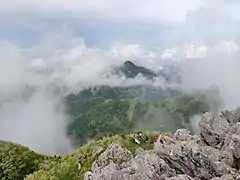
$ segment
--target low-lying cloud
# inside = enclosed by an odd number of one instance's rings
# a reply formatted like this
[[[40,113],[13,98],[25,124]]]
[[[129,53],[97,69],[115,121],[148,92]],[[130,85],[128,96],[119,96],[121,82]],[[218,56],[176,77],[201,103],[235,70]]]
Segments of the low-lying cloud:
[[[0,86],[1,86],[0,97],[1,101],[0,112],[1,117],[0,138],[24,144],[37,151],[48,154],[63,154],[72,150],[71,143],[66,134],[66,128],[69,117],[66,115],[62,101],[63,94],[56,94],[54,93],[57,88],[64,89],[63,93],[76,93],[82,89],[98,85],[125,86],[150,83],[140,77],[133,80],[126,80],[125,78],[116,76],[106,76],[106,72],[112,67],[119,65],[125,60],[130,59],[141,65],[145,65],[150,68],[159,67],[167,61],[173,63],[177,59],[177,63],[183,70],[183,81],[182,88],[188,91],[205,88],[215,84],[219,87],[220,93],[229,108],[239,106],[240,102],[238,95],[240,89],[240,85],[236,80],[239,74],[238,68],[239,46],[236,42],[225,42],[213,47],[205,45],[187,45],[183,47],[178,47],[178,52],[171,56],[166,57],[159,61],[163,56],[167,50],[160,52],[149,51],[138,45],[124,45],[112,47],[109,49],[105,49],[88,48],[81,40],[79,43],[68,45],[63,48],[53,48],[40,55],[35,53],[37,49],[22,49],[16,46],[6,43],[1,44],[2,63],[0,67],[1,71]],[[199,51],[202,52],[202,46],[206,49],[203,54],[199,57]],[[155,85],[160,85],[156,81]]]
[[[39,152],[47,154],[66,154],[73,150],[70,139],[67,136],[67,125],[70,120],[68,116],[65,112],[63,98],[66,94],[73,93],[77,93],[84,89],[98,85],[125,86],[150,83],[145,79],[138,76],[135,80],[126,81],[126,78],[117,76],[109,76],[110,69],[119,65],[126,59],[130,59],[144,63],[145,59],[152,58],[151,54],[139,46],[133,45],[117,45],[108,49],[88,48],[83,41],[69,38],[66,43],[58,44],[47,49],[50,44],[54,44],[57,39],[46,39],[32,48],[25,49],[17,46],[12,43],[1,42],[0,81],[0,139],[7,140],[23,144]],[[61,38],[66,39],[63,37],[58,37],[56,42],[61,42]]]
[[[133,80],[127,80],[123,77],[109,76],[109,68],[119,65],[126,60],[130,60],[138,64],[154,70],[160,69],[163,64],[174,64],[180,66],[183,72],[183,82],[181,86],[183,90],[191,92],[196,89],[206,89],[213,85],[218,87],[220,95],[225,103],[225,108],[234,108],[240,105],[238,94],[240,90],[240,84],[237,79],[239,75],[239,27],[239,4],[232,1],[208,1],[200,0],[193,3],[189,0],[179,1],[175,0],[167,1],[163,0],[150,2],[140,1],[107,1],[96,2],[91,1],[82,2],[73,0],[60,2],[53,0],[48,2],[23,0],[20,4],[9,0],[0,2],[1,17],[0,18],[0,27],[13,30],[16,24],[41,33],[35,44],[29,47],[22,47],[13,40],[0,41],[0,139],[21,143],[39,152],[50,154],[64,154],[72,151],[71,143],[66,134],[66,128],[69,118],[66,113],[62,98],[65,94],[78,92],[85,88],[96,85],[127,86],[135,84],[150,84],[145,78],[138,77]],[[152,36],[161,39],[163,35],[169,37],[169,42],[162,43],[160,47],[148,47],[137,43],[127,44],[117,38],[107,47],[89,47],[85,42],[85,37],[81,38],[72,32],[70,28],[58,33],[51,31],[52,26],[43,21],[52,17],[64,23],[64,17],[75,19],[82,18],[87,22],[92,19],[104,20],[118,22],[140,22],[147,26],[153,23],[179,25],[171,30],[171,34],[162,34],[163,30],[156,34],[147,33],[145,38]],[[89,30],[89,33],[94,40],[94,33],[102,35],[97,31]],[[158,86],[163,85],[162,81],[156,81],[154,85]],[[24,24],[26,16],[29,21]],[[137,27],[135,31],[137,37]],[[28,22],[36,22],[32,24]]]

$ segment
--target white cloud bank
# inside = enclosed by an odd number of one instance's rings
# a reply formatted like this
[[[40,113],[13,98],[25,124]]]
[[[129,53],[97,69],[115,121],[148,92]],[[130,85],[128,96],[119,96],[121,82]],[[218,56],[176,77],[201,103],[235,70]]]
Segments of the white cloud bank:
[[[184,61],[190,59],[202,59],[206,58],[211,55],[216,54],[222,54],[222,53],[226,55],[227,53],[230,57],[233,54],[238,53],[240,49],[239,48],[239,44],[234,41],[225,41],[216,45],[210,46],[209,46],[202,44],[193,44],[185,45],[180,47],[178,46],[168,49],[164,50],[161,56],[161,58],[165,60],[180,61]]]
[[[39,152],[50,154],[63,154],[72,150],[70,142],[66,135],[66,123],[69,119],[64,112],[60,97],[54,94],[54,87],[62,87],[66,90],[75,92],[84,87],[98,84],[119,85],[126,85],[124,79],[119,79],[115,77],[107,78],[103,74],[109,67],[120,63],[125,60],[131,60],[147,67],[156,68],[161,64],[161,59],[179,64],[184,69],[184,87],[188,90],[199,88],[206,88],[213,84],[217,84],[228,107],[235,107],[240,105],[239,93],[240,85],[238,80],[239,75],[239,42],[235,39],[226,38],[220,30],[218,44],[197,43],[191,40],[198,36],[202,31],[210,31],[202,26],[209,23],[210,18],[215,23],[221,25],[215,28],[225,27],[227,32],[232,34],[231,28],[225,20],[221,21],[217,12],[227,13],[236,25],[239,18],[239,4],[227,1],[208,1],[176,0],[129,1],[123,0],[115,1],[109,0],[95,1],[91,0],[87,1],[59,1],[51,0],[47,1],[25,0],[18,1],[8,0],[1,0],[0,5],[1,19],[6,21],[15,17],[15,22],[24,14],[34,19],[35,15],[42,17],[62,17],[66,16],[88,18],[100,18],[114,21],[157,22],[172,24],[182,23],[187,16],[188,21],[184,25],[187,41],[180,44],[174,43],[176,39],[172,38],[174,46],[161,50],[150,50],[137,44],[126,45],[118,43],[107,49],[87,47],[83,39],[74,37],[65,32],[49,34],[28,50],[17,46],[13,43],[5,42],[0,42],[0,139],[11,140],[25,145]],[[191,11],[200,8],[200,12],[191,19]],[[35,87],[36,91],[30,98],[29,86]],[[195,34],[187,34],[193,27],[197,28]],[[204,14],[200,7],[208,8],[208,14]],[[203,21],[199,21],[199,13],[201,16]],[[213,35],[217,32],[210,29]],[[139,83],[145,83],[140,78]],[[190,21],[192,26],[187,26]]]
[[[56,94],[56,89],[60,88],[65,92],[77,92],[84,88],[96,85],[102,85],[123,86],[135,83],[146,83],[142,79],[126,82],[124,78],[120,78],[113,76],[109,78],[105,74],[110,67],[117,65],[128,59],[140,61],[144,63],[145,59],[152,59],[151,53],[137,45],[130,45],[118,44],[106,50],[87,47],[82,39],[76,39],[69,36],[65,37],[58,34],[49,38],[45,38],[35,46],[28,49],[23,49],[11,43],[4,42],[0,43],[0,116],[0,139],[21,143],[39,152],[49,154],[64,154],[73,150],[71,143],[66,134],[66,128],[69,118],[66,114],[61,98],[63,94]],[[33,93],[31,87],[35,90]]]
[[[166,49],[161,56],[166,61],[172,61],[179,64],[184,72],[183,75],[183,87],[188,90],[198,89],[210,87],[212,85],[217,85],[221,96],[224,99],[226,108],[236,108],[240,106],[240,97],[239,99],[240,84],[238,78],[240,75],[239,69],[240,65],[240,46],[239,42],[231,41],[224,41],[216,45],[210,45],[198,44],[200,45],[193,44],[177,47]]]
[[[132,1],[124,0],[98,0],[100,1],[92,0],[85,1],[71,0],[64,0],[60,1],[54,0],[43,1],[39,0],[23,0],[19,1],[9,0],[2,0],[0,3],[0,11],[5,12],[18,13],[35,13],[39,14],[44,17],[51,16],[57,16],[62,17],[71,16],[75,17],[96,18],[101,18],[109,20],[133,21],[148,22],[160,22],[169,23],[173,24],[180,23],[184,20],[187,13],[200,7],[204,4],[204,0],[195,0],[193,4],[191,0],[153,0],[149,1],[141,0],[130,0]]]
[[[220,92],[229,107],[235,107],[240,105],[240,100],[237,95],[240,91],[240,85],[237,79],[240,75],[238,70],[239,64],[239,44],[234,41],[225,41],[213,46],[202,44],[188,44],[167,49],[163,51],[149,50],[139,45],[127,45],[118,43],[112,46],[108,49],[94,48],[87,47],[82,39],[77,39],[68,35],[67,37],[57,35],[45,39],[35,46],[28,49],[23,49],[10,43],[0,43],[0,52],[1,56],[0,67],[0,139],[3,139],[21,143],[39,152],[50,154],[63,154],[72,150],[71,144],[66,135],[66,125],[69,119],[64,112],[64,108],[61,102],[61,96],[54,94],[55,88],[63,88],[69,92],[76,92],[85,87],[102,84],[115,86],[132,84],[133,83],[147,83],[141,79],[135,82],[131,81],[127,82],[123,79],[112,76],[110,78],[104,75],[108,68],[117,65],[126,60],[132,60],[141,65],[155,69],[161,65],[161,58],[166,56],[166,52],[177,50],[174,56],[168,55],[165,61],[186,60],[178,62],[184,71],[184,80],[183,85],[185,89],[190,90],[197,88],[207,88],[212,84],[216,84],[220,87]],[[34,87],[36,91],[32,96],[26,87]]]

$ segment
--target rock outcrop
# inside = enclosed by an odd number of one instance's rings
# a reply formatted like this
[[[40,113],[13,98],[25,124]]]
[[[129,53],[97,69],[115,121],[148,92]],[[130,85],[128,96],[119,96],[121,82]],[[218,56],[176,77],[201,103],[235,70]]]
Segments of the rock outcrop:
[[[107,149],[101,153],[97,160],[92,165],[91,171],[85,173],[85,180],[170,180],[231,180],[240,179],[240,109],[233,111],[224,111],[219,115],[215,115],[208,113],[204,114],[202,120],[199,124],[200,128],[200,133],[197,135],[191,135],[189,131],[185,129],[178,129],[172,137],[165,136],[159,137],[152,150],[137,149],[134,155],[128,150],[123,148],[117,144],[110,144]]]

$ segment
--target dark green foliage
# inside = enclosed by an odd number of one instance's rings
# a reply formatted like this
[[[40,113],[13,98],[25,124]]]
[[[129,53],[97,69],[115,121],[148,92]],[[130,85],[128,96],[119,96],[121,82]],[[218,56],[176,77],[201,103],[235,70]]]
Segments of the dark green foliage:
[[[20,145],[16,144],[10,142],[0,141],[0,179],[3,180],[19,180],[24,179],[25,176],[33,172],[37,169],[39,165],[42,161],[43,160],[43,156],[31,151],[27,148]]]
[[[104,148],[105,149],[110,143],[115,142],[121,142],[121,138],[118,136],[114,136],[112,137],[108,137],[98,141],[91,141],[87,144],[84,146],[80,148],[73,153],[61,158],[61,160],[57,162],[51,161],[44,163],[40,169],[27,177],[27,180],[48,180],[52,179],[61,180],[79,180],[83,179],[84,175],[85,172],[91,170],[91,167],[94,160],[96,160],[99,154],[93,154],[94,147],[96,146],[100,146]],[[77,159],[79,155],[79,154],[83,154],[87,157],[84,158],[80,171],[78,168]]]
[[[74,132],[74,137],[76,141],[80,144],[85,144],[89,139],[93,139],[93,138],[97,139],[117,133],[124,132],[126,131],[124,130],[130,130],[133,125],[128,115],[128,109],[130,108],[131,102],[132,101],[110,100],[106,100],[98,105],[94,108],[90,108],[90,110],[79,116],[75,118],[69,127],[69,133]]]
[[[190,117],[196,114],[201,114],[210,110],[207,102],[203,99],[195,98],[195,95],[188,96],[184,96],[180,97],[157,102],[144,104],[138,103],[135,107],[133,115],[133,121],[135,121],[135,129],[136,131],[140,130],[145,131],[157,131],[164,132],[168,131],[173,132],[180,128],[190,128]]]
[[[159,131],[163,132],[168,131],[172,132],[179,128],[191,128],[189,120],[192,115],[204,113],[210,109],[209,104],[209,99],[203,94],[198,93],[186,95],[180,91],[169,88],[162,88],[149,85],[136,85],[138,86],[121,87],[100,86],[85,90],[75,95],[71,94],[66,99],[69,114],[73,118],[68,127],[68,133],[72,138],[77,146],[82,145],[93,139],[97,139],[119,133],[125,133],[133,131]],[[141,74],[146,77],[156,77],[155,73],[143,67],[138,66],[127,60],[120,68],[118,72],[122,73],[129,78],[134,77],[138,74]],[[164,78],[168,77],[168,72],[164,72]],[[173,74],[176,73],[174,70]]]
[[[189,128],[189,120],[192,115],[207,112],[209,108],[207,101],[202,97],[200,98],[196,95],[182,95],[182,96],[166,100],[154,102],[143,103],[136,99],[130,100],[120,100],[107,99],[103,101],[95,102],[97,101],[90,101],[86,104],[94,104],[88,108],[85,107],[85,112],[79,110],[82,114],[76,114],[69,126],[69,133],[73,138],[75,143],[82,145],[91,139],[97,139],[119,133],[124,133],[141,130],[146,131],[159,131],[163,132],[168,131],[174,132],[177,128]]]
[[[43,164],[39,170],[30,175],[28,175],[27,180],[64,180],[82,180],[86,171],[90,171],[93,162],[97,159],[100,154],[94,154],[93,151],[96,146],[101,146],[105,150],[109,144],[113,143],[117,143],[123,147],[129,149],[133,154],[136,149],[140,147],[144,149],[152,149],[154,145],[150,141],[146,143],[142,143],[139,145],[133,142],[131,137],[127,134],[122,134],[123,138],[117,135],[110,137],[106,137],[102,139],[97,141],[93,140],[88,142],[88,143],[71,154],[61,158],[61,160],[57,162],[55,161],[47,161]],[[82,163],[80,171],[78,168],[77,159],[80,154],[83,154],[85,157]],[[109,161],[113,161],[117,163],[123,163],[123,161],[116,159],[111,159],[110,157]],[[146,134],[150,137],[153,137],[153,133]]]
[[[91,127],[96,129],[96,133],[98,134],[102,133],[103,134],[111,132],[112,133],[117,133],[122,132],[126,129],[132,128],[131,127],[131,122],[129,121],[128,114],[128,110],[130,106],[130,105],[129,101],[109,100],[103,103],[99,106],[91,111],[87,114],[90,121],[89,124]]]

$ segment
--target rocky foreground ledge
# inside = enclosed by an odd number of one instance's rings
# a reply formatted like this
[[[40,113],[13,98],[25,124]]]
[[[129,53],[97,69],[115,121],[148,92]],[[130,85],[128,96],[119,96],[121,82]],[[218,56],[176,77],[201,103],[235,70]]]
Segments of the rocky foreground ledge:
[[[178,129],[172,137],[165,136],[159,137],[152,150],[149,151],[138,148],[134,154],[117,144],[110,144],[105,151],[102,152],[92,165],[91,171],[86,172],[85,175],[84,180],[233,180],[235,179],[240,180],[240,109],[233,111],[224,111],[219,115],[213,115],[209,113],[204,114],[201,122],[199,123],[200,127],[200,133],[197,135],[191,135],[189,131],[185,129]]]

